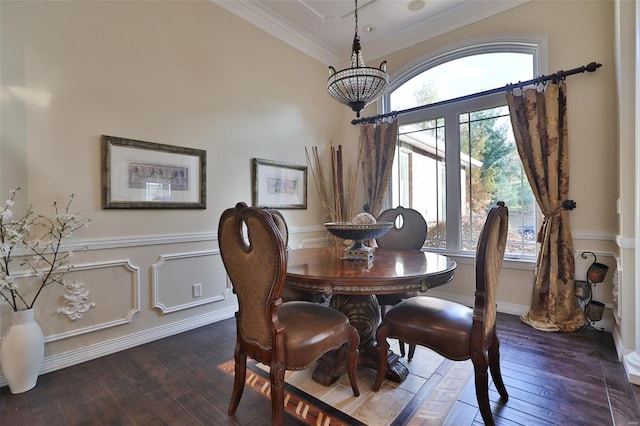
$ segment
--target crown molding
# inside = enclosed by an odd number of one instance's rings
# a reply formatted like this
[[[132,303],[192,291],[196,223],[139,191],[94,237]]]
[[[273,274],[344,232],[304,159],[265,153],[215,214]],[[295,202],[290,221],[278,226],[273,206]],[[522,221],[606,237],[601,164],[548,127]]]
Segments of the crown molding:
[[[324,43],[316,39],[309,36],[283,19],[279,19],[274,16],[269,9],[256,2],[219,0],[211,0],[212,2],[231,13],[293,47],[305,54],[325,64],[339,63],[340,55]]]
[[[514,0],[512,1],[467,1],[455,7],[446,10],[425,20],[409,26],[379,39],[367,42],[367,58],[380,58],[398,51],[426,41],[509,10],[527,3],[532,0]]]
[[[530,2],[530,0],[490,1],[481,1],[469,0],[420,22],[406,27],[391,34],[387,34],[376,39],[367,41],[366,46],[366,57],[376,59],[423,42]],[[274,15],[271,10],[258,2],[218,0],[209,0],[231,13],[324,64],[341,64],[349,59],[349,53],[345,54],[341,51],[337,51],[318,39],[310,36],[290,22]],[[345,49],[350,48],[350,40],[345,40]]]

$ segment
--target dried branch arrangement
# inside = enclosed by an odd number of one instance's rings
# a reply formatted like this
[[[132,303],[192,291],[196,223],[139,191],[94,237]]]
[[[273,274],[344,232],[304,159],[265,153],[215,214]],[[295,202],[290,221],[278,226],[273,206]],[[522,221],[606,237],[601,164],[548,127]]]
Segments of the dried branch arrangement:
[[[323,213],[323,220],[326,222],[349,222],[354,217],[356,210],[356,199],[358,176],[358,169],[359,159],[355,162],[355,166],[349,168],[345,186],[345,182],[344,165],[341,145],[338,145],[337,149],[331,144],[331,171],[330,176],[326,176],[325,169],[323,169],[317,147],[312,147],[310,156],[309,151],[306,147],[305,151],[310,171],[317,190]]]

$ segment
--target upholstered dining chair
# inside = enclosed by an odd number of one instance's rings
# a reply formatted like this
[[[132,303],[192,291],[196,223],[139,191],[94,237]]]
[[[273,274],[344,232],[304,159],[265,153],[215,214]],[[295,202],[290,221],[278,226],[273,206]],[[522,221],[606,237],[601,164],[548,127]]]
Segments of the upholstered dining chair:
[[[376,334],[379,367],[373,389],[379,390],[384,378],[388,346],[387,338],[392,337],[429,348],[449,359],[457,361],[471,359],[474,367],[476,395],[483,420],[486,425],[494,425],[488,397],[488,367],[501,398],[505,401],[509,398],[500,371],[499,340],[496,331],[496,294],[506,243],[508,228],[508,211],[503,202],[498,202],[489,212],[480,235],[476,251],[475,268],[475,302],[473,308],[454,302],[427,296],[418,296],[402,301],[388,311]]]
[[[399,206],[394,208],[383,211],[377,218],[377,222],[393,222],[394,226],[382,236],[376,240],[377,245],[381,248],[411,250],[419,250],[423,247],[427,234],[427,224],[421,213],[414,209]],[[387,310],[389,306],[393,306],[407,298],[415,296],[416,292],[409,293],[382,295],[377,295],[377,300],[381,310],[381,318],[384,319]],[[409,345],[408,360],[411,361],[414,355],[415,349],[415,345]],[[400,340],[399,344],[401,355],[405,357],[405,344]]]
[[[323,300],[322,294],[299,290],[295,290],[285,286],[282,291],[281,296],[280,296],[284,302],[296,300],[307,301],[317,303],[321,303]],[[283,238],[286,247],[288,250],[289,242],[289,229],[286,221],[283,215],[279,210],[270,208],[265,209],[270,212],[275,223]]]
[[[300,370],[310,366],[325,353],[348,344],[348,374],[354,395],[359,395],[356,373],[358,355],[359,335],[344,314],[330,307],[303,301],[282,302],[280,296],[285,282],[288,256],[282,235],[269,211],[261,208],[249,207],[244,203],[240,203],[224,211],[219,221],[218,234],[221,257],[238,299],[239,308],[236,314],[237,339],[234,353],[235,365],[234,385],[228,412],[232,416],[236,411],[245,385],[247,356],[270,367],[272,411],[272,424],[279,425],[283,423],[284,411],[284,370]]]
[[[289,239],[289,231],[287,223],[283,215],[279,210],[275,209],[267,208],[266,210],[271,214],[275,224],[283,239],[284,244],[286,249],[288,249]]]

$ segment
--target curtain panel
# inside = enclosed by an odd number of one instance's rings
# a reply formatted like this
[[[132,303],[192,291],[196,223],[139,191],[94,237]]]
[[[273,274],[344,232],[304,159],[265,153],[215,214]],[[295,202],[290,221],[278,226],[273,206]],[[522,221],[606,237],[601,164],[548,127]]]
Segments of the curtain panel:
[[[398,120],[394,118],[393,122],[383,122],[362,125],[360,131],[360,150],[359,157],[361,164],[366,201],[369,207],[369,213],[376,217],[381,213],[384,201],[388,191],[398,135]]]
[[[575,295],[574,284],[575,265],[568,209],[576,205],[568,200],[569,186],[569,152],[566,107],[566,85],[561,82],[546,84],[541,87],[522,90],[522,94],[506,93],[517,148],[537,203],[543,215],[543,222],[538,235],[540,246],[536,267],[531,307],[529,311],[521,317],[522,321],[539,330],[568,332],[578,330],[585,325],[585,317]]]

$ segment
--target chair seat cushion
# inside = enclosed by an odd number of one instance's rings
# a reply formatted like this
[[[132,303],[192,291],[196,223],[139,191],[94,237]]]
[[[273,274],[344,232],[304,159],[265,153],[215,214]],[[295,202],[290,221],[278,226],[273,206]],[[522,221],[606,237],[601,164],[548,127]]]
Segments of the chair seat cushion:
[[[387,312],[383,324],[387,324],[389,328],[388,337],[398,338],[410,344],[418,344],[434,350],[447,358],[455,360],[462,360],[470,358],[472,322],[473,309],[458,303],[430,296],[417,296],[403,301],[396,305]]]
[[[379,305],[383,305],[392,306],[408,298],[416,296],[417,292],[408,292],[408,293],[376,295]]]
[[[347,316],[337,310],[330,307],[314,303],[301,301],[290,301],[282,304],[278,310],[278,317],[285,330],[285,345],[287,370],[295,370],[305,368],[331,349],[337,349],[349,340],[350,324]]]

